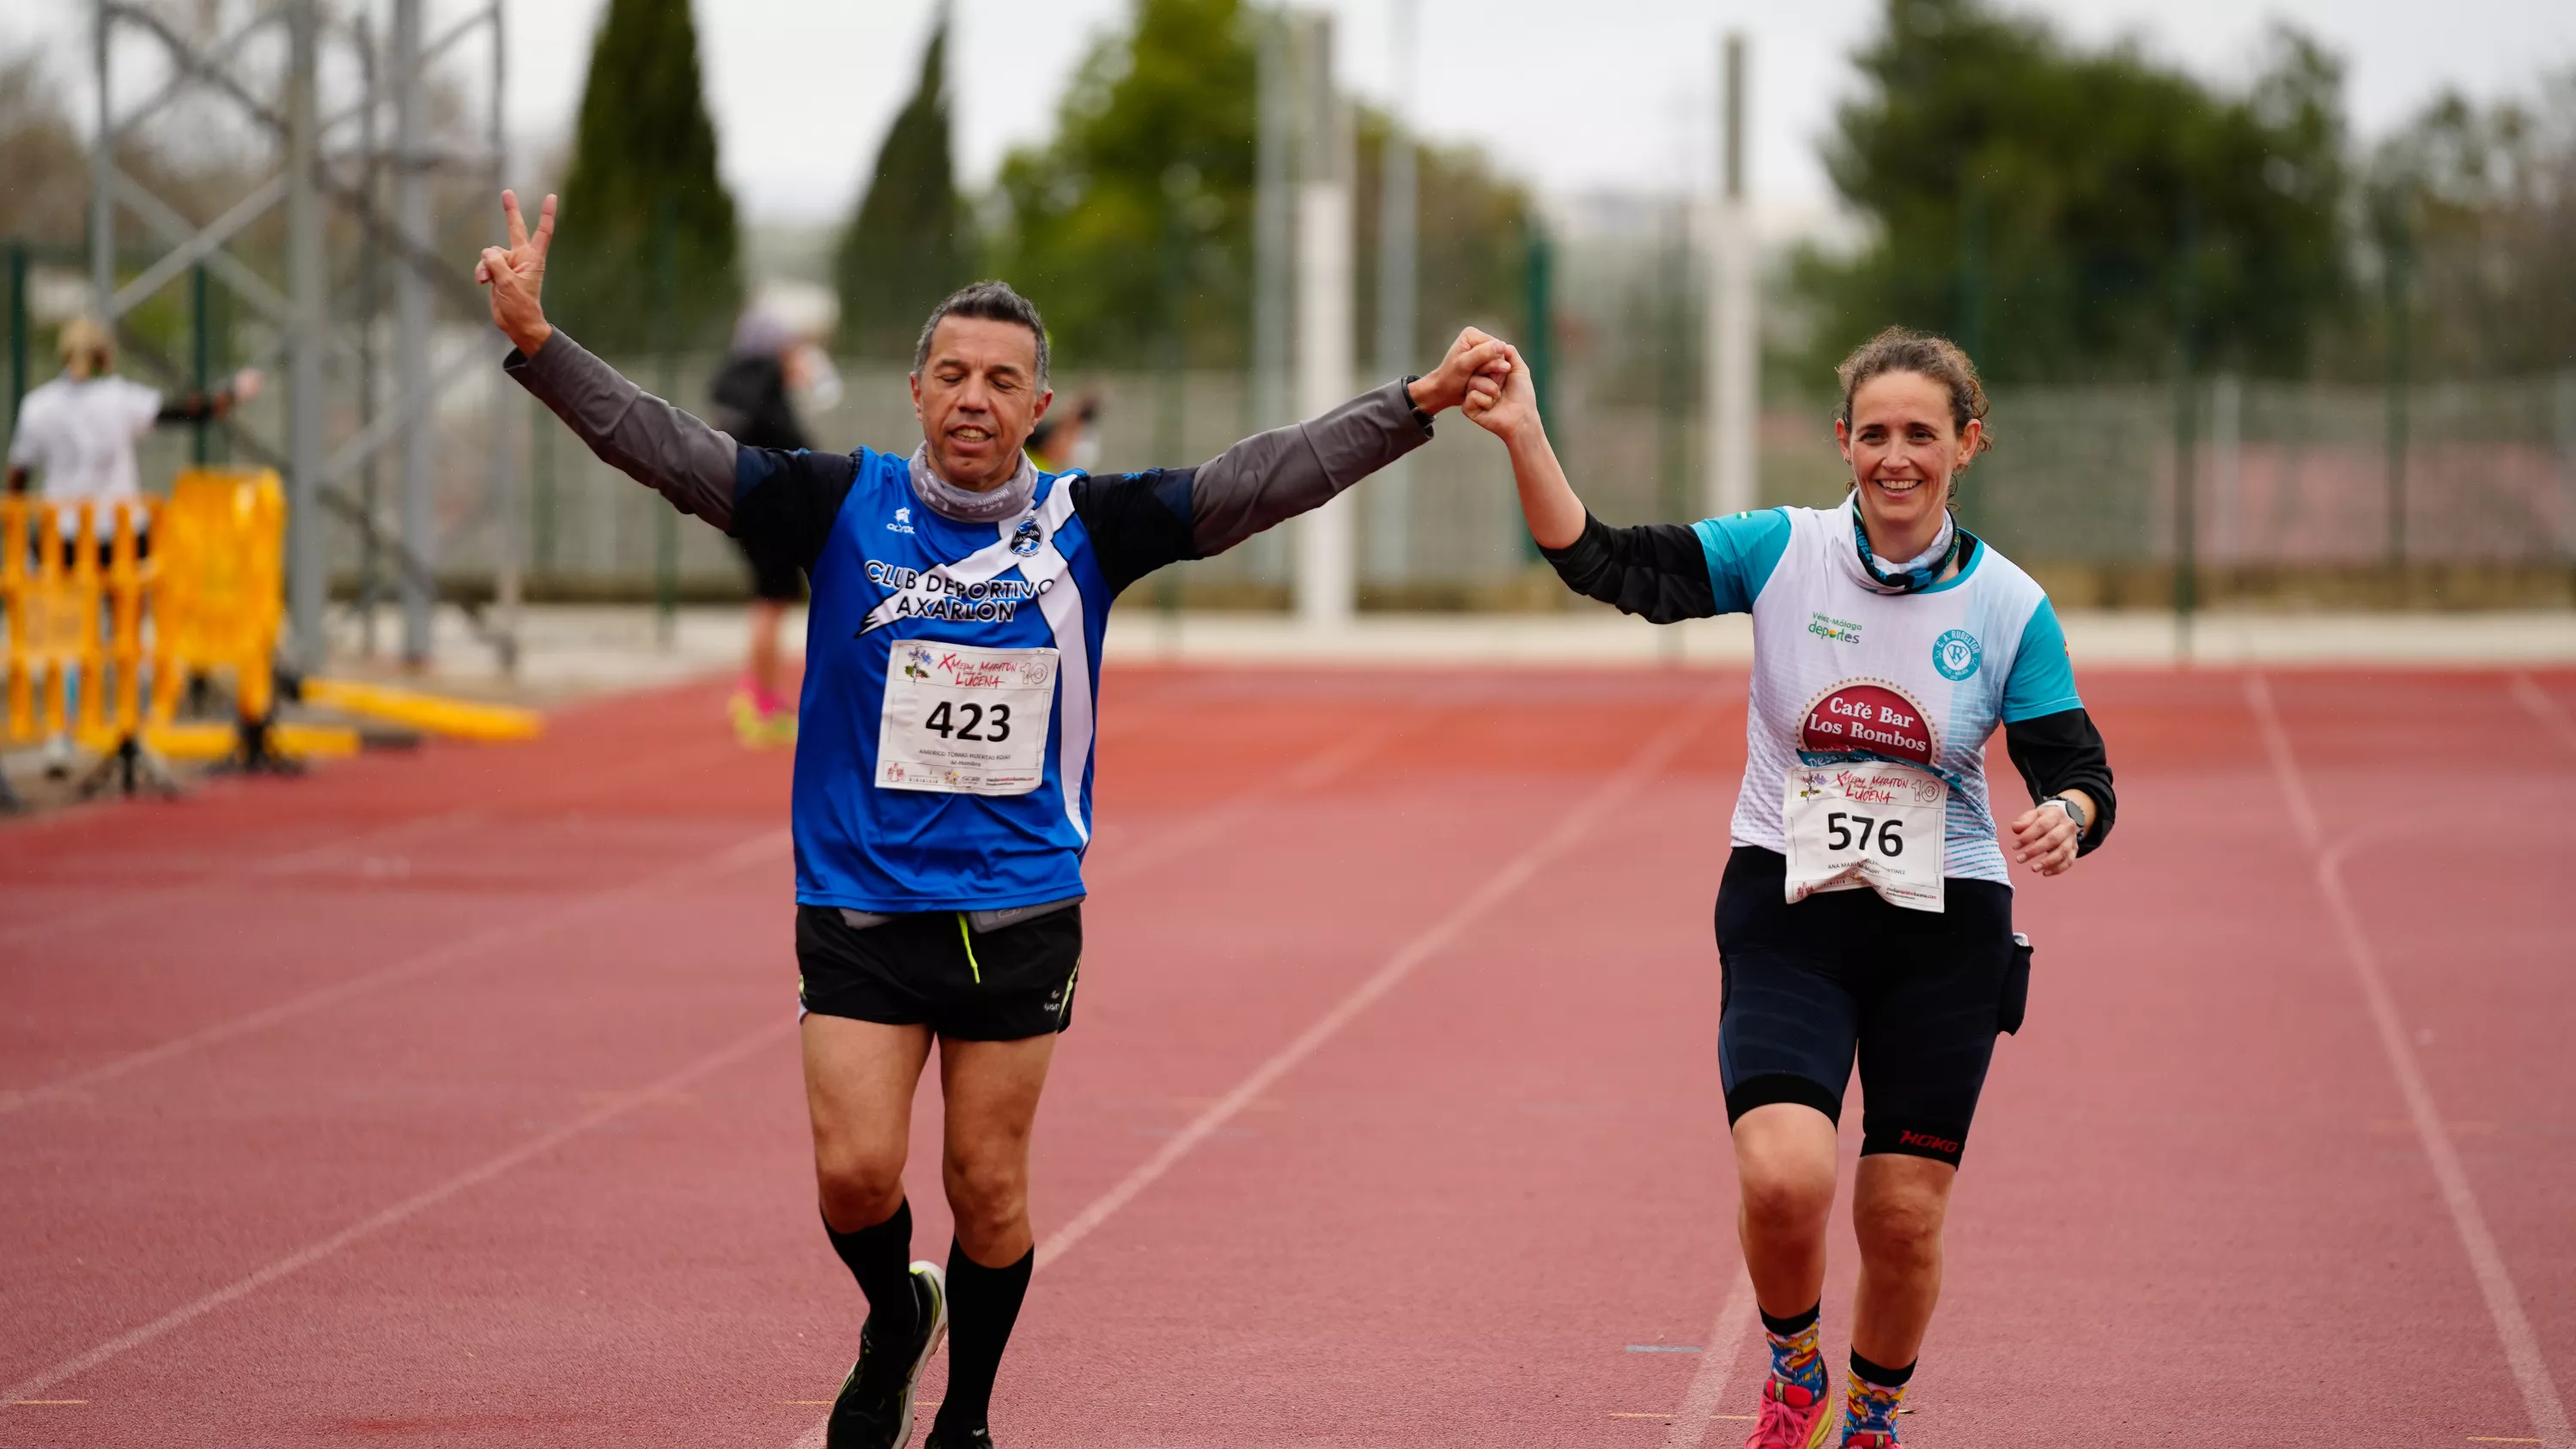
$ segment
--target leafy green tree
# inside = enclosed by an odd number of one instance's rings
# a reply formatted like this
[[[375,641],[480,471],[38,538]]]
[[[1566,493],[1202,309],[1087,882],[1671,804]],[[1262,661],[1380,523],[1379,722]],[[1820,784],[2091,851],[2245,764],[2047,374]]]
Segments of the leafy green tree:
[[[1186,365],[1227,368],[1248,363],[1258,131],[1258,9],[1235,0],[1137,0],[1131,27],[1096,44],[1060,107],[1056,135],[1044,146],[1016,151],[1003,163],[998,190],[1008,222],[997,242],[999,270],[1041,303],[1065,356],[1087,363],[1137,365],[1157,360],[1177,318]],[[1526,192],[1497,176],[1473,148],[1426,146],[1419,161],[1417,342],[1427,362],[1461,322],[1511,325],[1520,310]],[[1359,363],[1373,365],[1379,181],[1388,120],[1365,105],[1356,109],[1355,250]]]
[[[842,308],[842,344],[852,352],[875,357],[909,357],[922,319],[941,298],[971,279],[971,244],[955,182],[944,64],[951,20],[943,7],[927,45],[915,91],[894,120],[878,154],[867,189],[841,240],[834,267]]]
[[[2226,95],[2149,60],[2132,44],[2079,52],[2038,20],[2002,15],[1978,0],[1889,0],[1879,36],[1856,55],[1865,93],[1841,108],[1825,160],[1838,191],[1875,223],[1873,241],[1848,259],[1808,251],[1794,262],[1794,278],[1816,324],[1805,375],[1828,378],[1832,359],[1891,322],[1955,335],[1995,380],[2102,380],[2170,375],[2178,359],[2283,376],[2309,371],[2315,339],[2352,291],[2345,215],[2350,189],[2337,62],[2295,30],[2275,29],[2264,69],[2244,94]]]
[[[1059,107],[1056,134],[1045,147],[1013,151],[1002,166],[998,187],[1009,219],[997,249],[1000,272],[1040,304],[1064,356],[1088,363],[1138,364],[1153,358],[1176,310],[1189,364],[1238,365],[1247,355],[1251,235],[1257,130],[1257,54],[1252,11],[1238,0],[1138,0],[1129,30],[1097,40]]]
[[[2369,168],[2365,213],[2372,266],[2381,274],[2380,307],[2362,309],[2349,355],[2361,370],[2374,368],[2389,344],[2389,301],[2405,308],[2409,371],[2426,379],[2552,372],[2576,363],[2576,271],[2566,266],[2567,238],[2576,227],[2576,71],[2551,81],[2536,102],[2508,100],[2483,108],[2453,93],[2440,96],[2376,150]]]
[[[577,123],[573,159],[562,189],[563,229],[549,269],[548,304],[569,330],[593,348],[629,352],[664,345],[703,345],[725,337],[742,298],[736,207],[718,177],[717,136],[703,100],[696,36],[688,0],[611,0],[597,33]]]

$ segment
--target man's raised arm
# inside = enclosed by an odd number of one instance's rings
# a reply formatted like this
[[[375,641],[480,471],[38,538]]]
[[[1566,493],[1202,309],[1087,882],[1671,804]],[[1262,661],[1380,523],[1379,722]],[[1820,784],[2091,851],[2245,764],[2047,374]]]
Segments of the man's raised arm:
[[[733,439],[666,401],[647,393],[548,323],[540,306],[543,277],[555,226],[557,198],[547,195],[535,233],[530,234],[514,192],[502,193],[511,246],[484,250],[475,279],[489,287],[493,321],[517,349],[504,365],[511,376],[555,413],[603,460],[665,496],[677,508],[731,531],[738,449]]]
[[[1314,419],[1248,437],[1195,470],[1190,495],[1193,547],[1201,557],[1217,554],[1283,521],[1313,509],[1430,440],[1434,415],[1463,401],[1470,378],[1504,360],[1504,344],[1471,327],[1463,331],[1437,368],[1424,377],[1384,384]]]
[[[1432,416],[1463,401],[1470,378],[1508,366],[1505,344],[1471,327],[1462,332],[1437,369],[1423,377],[1385,384],[1315,418],[1247,437],[1204,464],[1189,468],[1081,480],[1077,508],[1091,524],[1105,574],[1115,591],[1173,561],[1213,556],[1273,526],[1313,509],[1430,440]]]

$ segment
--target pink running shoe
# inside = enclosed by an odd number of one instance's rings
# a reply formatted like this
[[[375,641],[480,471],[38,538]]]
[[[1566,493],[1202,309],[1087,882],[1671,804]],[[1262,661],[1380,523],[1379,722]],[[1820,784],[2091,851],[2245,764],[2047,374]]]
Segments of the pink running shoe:
[[[1872,1430],[1850,1433],[1842,1442],[1842,1449],[1903,1449],[1893,1432]]]
[[[1830,1412],[1830,1394],[1816,1394],[1774,1376],[1766,1376],[1756,1426],[1744,1449],[1821,1449],[1837,1417]]]

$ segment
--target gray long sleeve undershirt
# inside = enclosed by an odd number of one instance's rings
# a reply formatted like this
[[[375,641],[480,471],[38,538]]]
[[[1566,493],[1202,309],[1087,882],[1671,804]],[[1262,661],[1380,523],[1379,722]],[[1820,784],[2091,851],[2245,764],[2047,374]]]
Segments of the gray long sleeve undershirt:
[[[733,438],[641,388],[556,328],[533,356],[514,350],[504,362],[505,370],[568,425],[597,456],[641,483],[660,492],[680,511],[698,516],[721,529],[729,529],[733,511],[737,445]]]
[[[1317,506],[1426,442],[1432,433],[1399,383],[1386,383],[1316,418],[1248,437],[1194,470],[1190,485],[1191,546],[1202,557],[1222,552],[1249,537]],[[675,507],[728,530],[733,519],[737,445],[730,436],[643,390],[557,328],[533,357],[513,352],[504,365],[512,377],[553,411],[603,460],[665,496]]]

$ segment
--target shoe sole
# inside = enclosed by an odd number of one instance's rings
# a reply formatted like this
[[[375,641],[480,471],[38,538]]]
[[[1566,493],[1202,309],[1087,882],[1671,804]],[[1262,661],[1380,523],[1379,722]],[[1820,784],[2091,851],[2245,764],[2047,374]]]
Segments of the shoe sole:
[[[913,1277],[928,1284],[931,1294],[931,1326],[920,1351],[909,1370],[901,1402],[900,1417],[901,1430],[894,1442],[893,1449],[907,1449],[914,1431],[915,1401],[920,1378],[943,1341],[947,1325],[944,1273],[940,1266],[927,1260],[917,1260],[909,1265]]]

